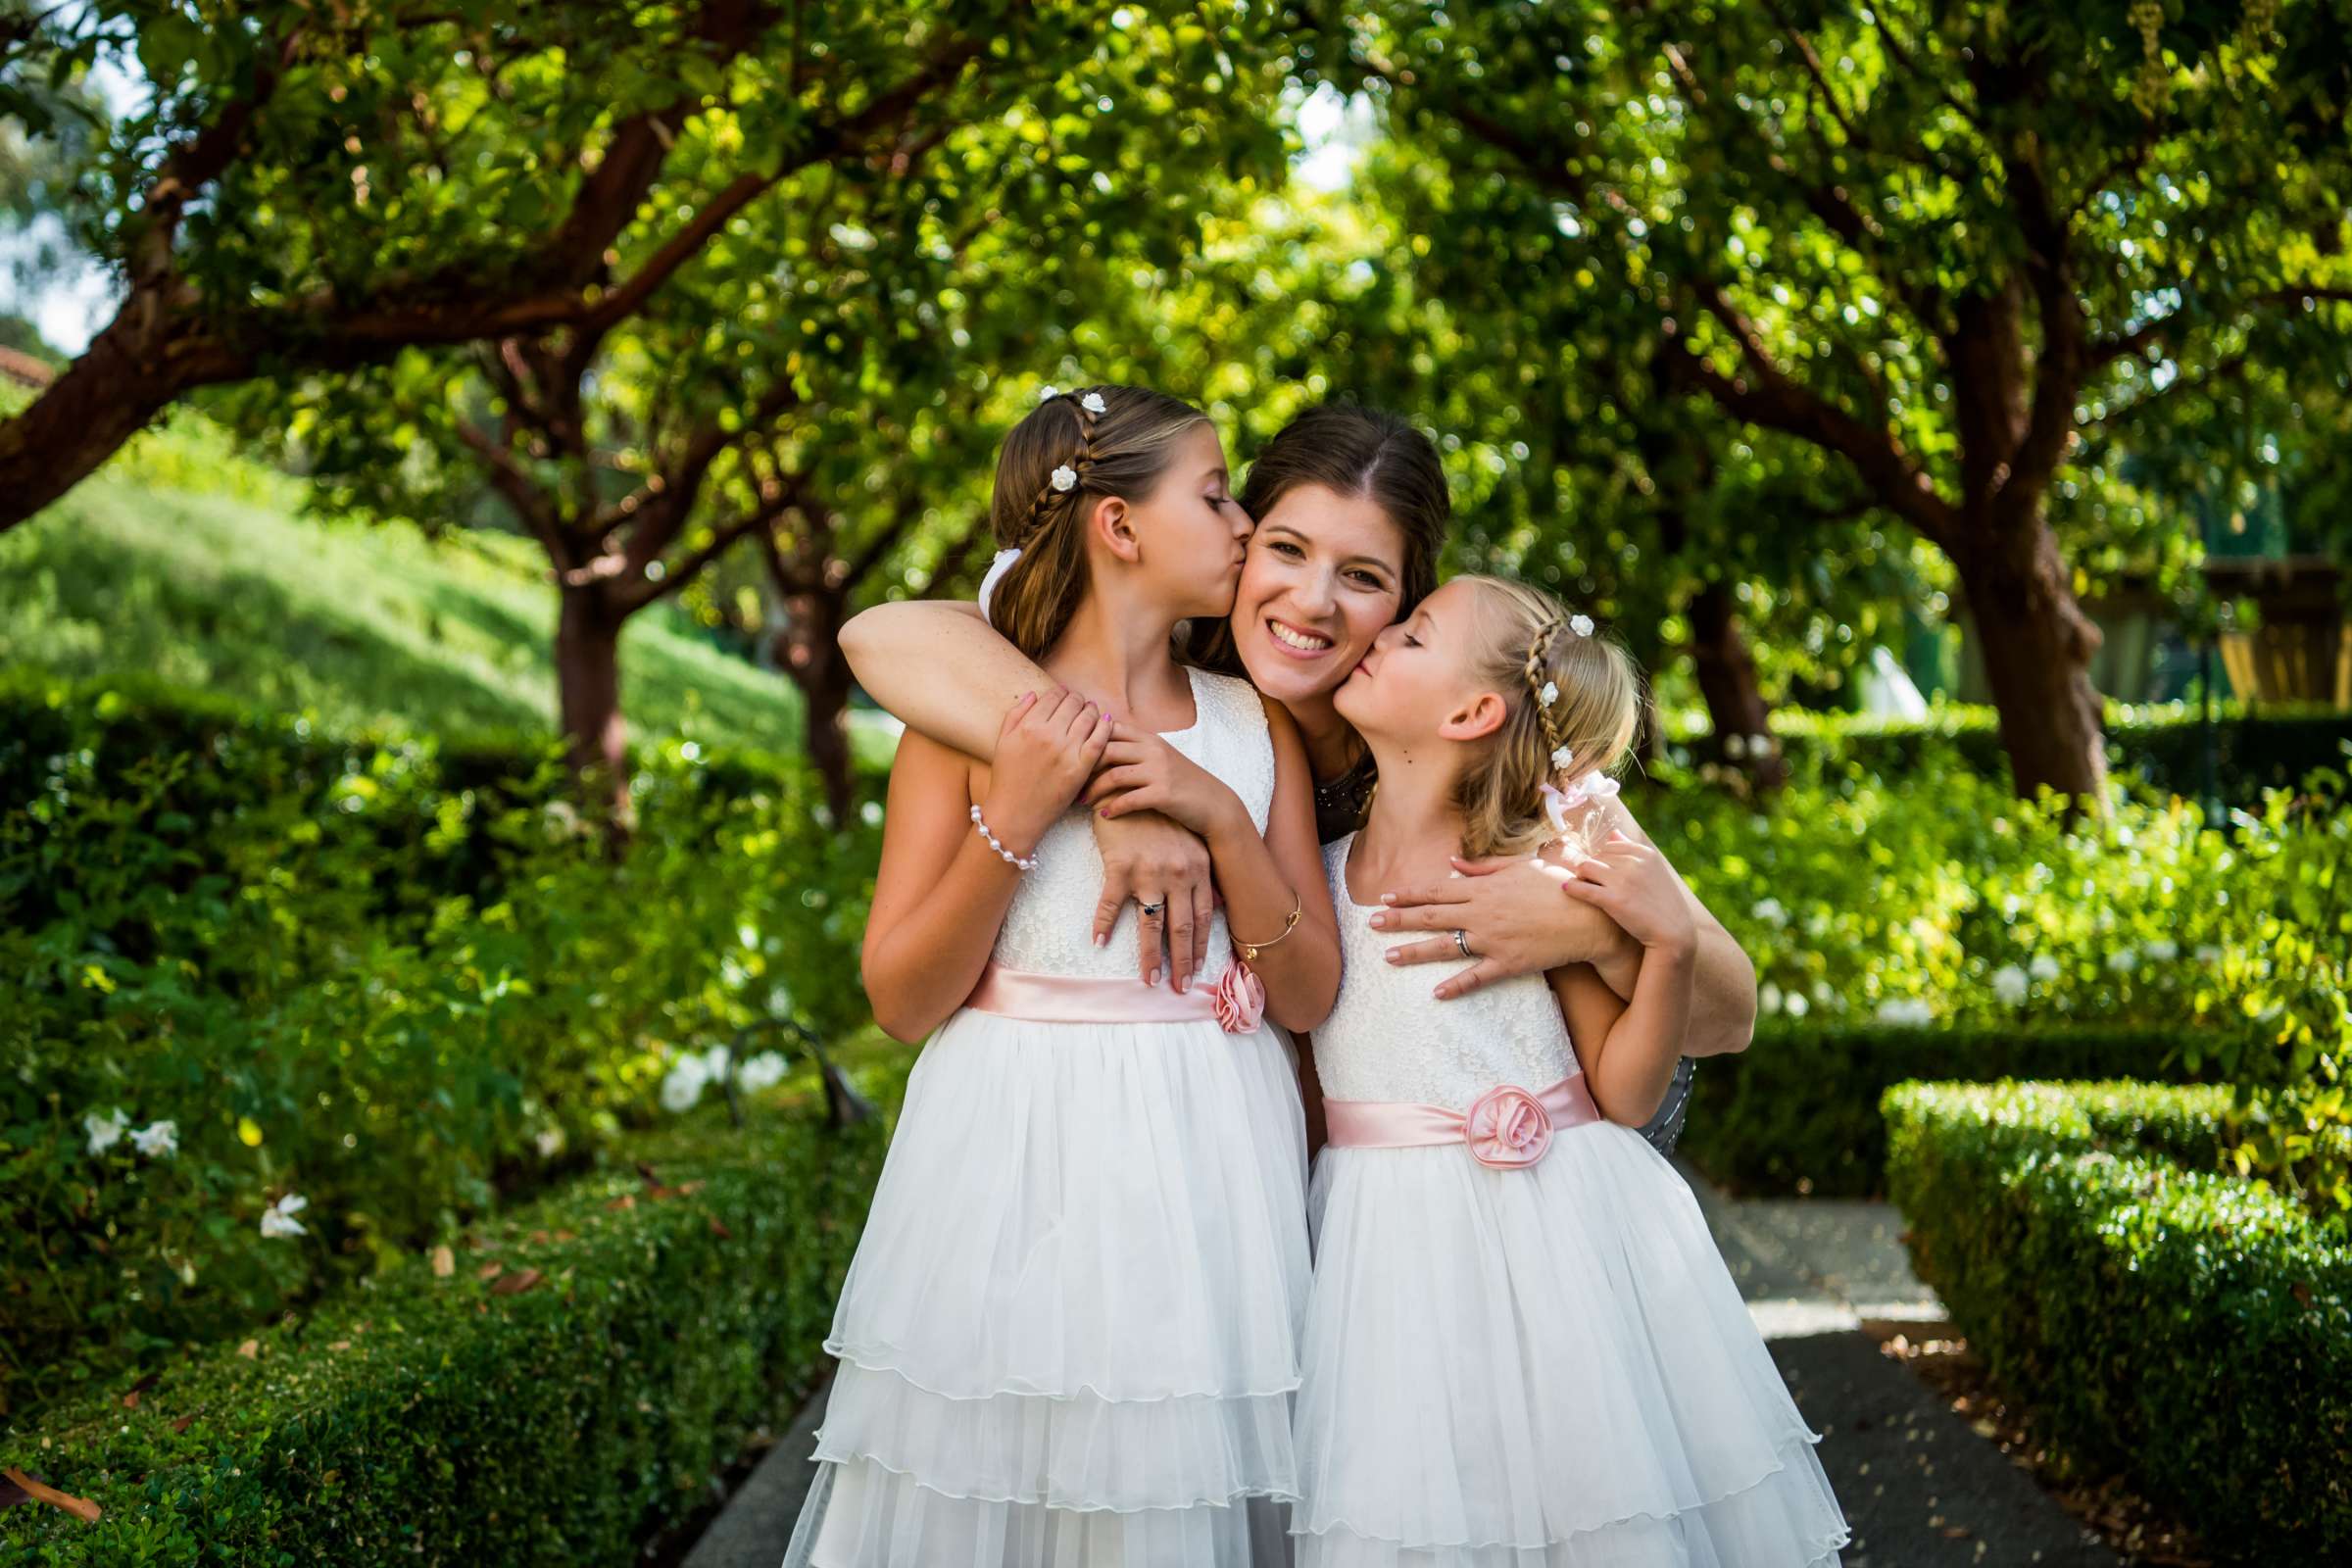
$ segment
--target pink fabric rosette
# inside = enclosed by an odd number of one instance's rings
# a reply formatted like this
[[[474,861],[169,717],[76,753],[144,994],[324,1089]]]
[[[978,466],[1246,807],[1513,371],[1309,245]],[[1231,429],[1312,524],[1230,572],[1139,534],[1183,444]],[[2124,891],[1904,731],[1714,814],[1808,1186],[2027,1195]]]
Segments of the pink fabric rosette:
[[[1521,1088],[1507,1085],[1492,1089],[1474,1101],[1465,1114],[1463,1136],[1475,1159],[1494,1168],[1523,1168],[1543,1158],[1554,1134],[1552,1118],[1538,1097]]]
[[[1263,1015],[1265,995],[1262,983],[1245,963],[1236,960],[1222,974],[1213,990],[1212,1001],[1215,1019],[1226,1032],[1240,1034],[1256,1030]]]

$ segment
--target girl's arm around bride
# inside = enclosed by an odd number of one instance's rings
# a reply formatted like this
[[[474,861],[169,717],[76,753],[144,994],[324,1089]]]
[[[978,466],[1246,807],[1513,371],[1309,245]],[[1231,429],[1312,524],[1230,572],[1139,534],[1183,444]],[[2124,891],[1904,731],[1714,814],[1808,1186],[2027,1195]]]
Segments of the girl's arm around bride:
[[[1029,856],[1095,768],[1110,736],[1110,721],[1100,708],[1071,692],[1020,697],[1002,723],[993,763],[984,765],[909,729],[904,737],[891,773],[882,859],[862,949],[860,967],[875,1020],[888,1034],[906,1043],[919,1042],[957,1009],[978,983]]]

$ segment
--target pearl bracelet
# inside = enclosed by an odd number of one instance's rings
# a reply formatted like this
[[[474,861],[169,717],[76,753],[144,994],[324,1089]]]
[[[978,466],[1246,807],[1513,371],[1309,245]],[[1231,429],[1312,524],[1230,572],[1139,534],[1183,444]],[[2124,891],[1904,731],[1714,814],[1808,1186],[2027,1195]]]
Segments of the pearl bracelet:
[[[986,844],[1004,860],[1024,873],[1035,869],[1040,862],[1034,853],[1026,858],[1015,855],[1004,846],[983,819],[980,807],[976,803],[970,807],[970,819]]]

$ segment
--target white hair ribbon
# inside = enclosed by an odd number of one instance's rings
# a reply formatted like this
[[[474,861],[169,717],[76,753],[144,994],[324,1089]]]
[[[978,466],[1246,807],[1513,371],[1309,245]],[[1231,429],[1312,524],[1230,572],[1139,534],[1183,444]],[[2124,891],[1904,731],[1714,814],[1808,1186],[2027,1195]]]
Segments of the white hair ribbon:
[[[984,621],[992,625],[990,607],[993,594],[997,586],[1020,558],[1022,552],[1017,548],[1005,548],[997,552],[978,589],[977,600]]]

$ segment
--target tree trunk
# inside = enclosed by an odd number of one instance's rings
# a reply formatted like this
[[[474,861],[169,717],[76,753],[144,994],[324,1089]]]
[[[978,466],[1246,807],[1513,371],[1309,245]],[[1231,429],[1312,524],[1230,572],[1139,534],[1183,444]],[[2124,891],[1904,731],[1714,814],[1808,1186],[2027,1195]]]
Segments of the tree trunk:
[[[2089,677],[2089,662],[2102,640],[2077,601],[2054,535],[2039,513],[1956,543],[1951,555],[1963,587],[1999,719],[2001,737],[2019,796],[2031,798],[2041,785],[2074,796],[2103,812],[2106,772],[2101,700]]]
[[[604,583],[563,588],[555,651],[561,727],[568,758],[584,788],[602,791],[616,825],[628,823],[628,777],[624,721],[620,704],[619,636],[626,619],[612,605]]]
[[[1777,791],[1787,780],[1785,756],[1769,740],[1769,707],[1761,693],[1755,665],[1740,629],[1730,585],[1712,581],[1701,588],[1689,605],[1695,674],[1710,716],[1711,727],[1728,760],[1740,761],[1761,791]],[[1742,744],[1740,757],[1733,759],[1730,744],[1732,736],[1767,738],[1762,752]]]
[[[783,597],[784,624],[775,641],[776,659],[804,697],[806,745],[810,760],[819,770],[836,823],[845,822],[853,804],[852,762],[846,721],[851,675],[839,647],[839,633],[846,612],[846,590],[797,588]]]
[[[165,318],[168,307],[152,292],[128,299],[113,322],[33,402],[0,424],[0,533],[31,517],[92,473],[188,388],[227,378],[244,368],[238,357],[193,328]]]

